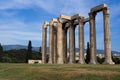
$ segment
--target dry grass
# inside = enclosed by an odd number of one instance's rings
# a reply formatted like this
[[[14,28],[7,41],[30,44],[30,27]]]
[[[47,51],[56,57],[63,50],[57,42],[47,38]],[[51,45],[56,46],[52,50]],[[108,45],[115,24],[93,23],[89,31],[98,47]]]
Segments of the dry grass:
[[[47,64],[45,65],[38,65],[34,64],[36,65],[20,64],[0,64],[0,80],[120,80],[120,65],[83,65],[77,64],[69,65],[71,64],[63,65],[51,65]]]

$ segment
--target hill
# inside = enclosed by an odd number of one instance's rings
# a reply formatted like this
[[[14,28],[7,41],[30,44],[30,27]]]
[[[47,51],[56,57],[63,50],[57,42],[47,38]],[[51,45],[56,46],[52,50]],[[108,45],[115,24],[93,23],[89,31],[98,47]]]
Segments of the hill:
[[[27,46],[23,45],[3,45],[4,52],[5,51],[15,49],[16,50],[23,49],[27,49]],[[97,53],[100,54],[104,54],[104,50],[97,49]],[[39,51],[39,47],[33,47],[34,52],[35,51]],[[116,51],[112,51],[113,54],[120,54],[120,52]],[[79,52],[79,48],[76,48],[76,52]],[[47,51],[48,53],[48,49],[47,47]],[[68,50],[69,52],[69,49]],[[85,49],[85,51],[86,51],[86,50]]]
[[[13,50],[26,49],[27,49],[27,46],[23,45],[3,45],[3,49],[4,51]],[[39,51],[39,47],[33,47],[32,49],[35,51]]]

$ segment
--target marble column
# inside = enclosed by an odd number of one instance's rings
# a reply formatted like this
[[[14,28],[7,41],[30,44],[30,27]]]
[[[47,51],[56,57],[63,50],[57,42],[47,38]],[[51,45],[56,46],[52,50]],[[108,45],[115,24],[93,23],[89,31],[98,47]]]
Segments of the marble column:
[[[81,64],[85,64],[84,57],[84,17],[81,17],[81,19],[79,19],[79,63]]]
[[[97,64],[96,55],[96,32],[95,19],[96,13],[89,13],[90,21],[90,64]]]
[[[54,40],[53,37],[54,39],[53,35],[54,37],[53,32],[54,31],[53,28],[54,30],[53,26],[50,26],[49,39],[49,62],[47,63],[52,64],[53,64],[53,60],[54,50],[53,44],[54,46]]]
[[[63,34],[62,23],[58,23],[57,32],[57,48],[58,58],[57,63],[60,64],[64,64],[63,56],[64,52],[63,49],[64,51],[63,46],[63,37],[64,35]]]
[[[64,36],[64,41],[63,39],[64,43],[63,46],[64,44],[64,63],[67,63],[67,29],[64,29],[63,36],[64,34],[63,38]]]
[[[104,41],[105,55],[105,60],[104,64],[114,64],[113,60],[112,62],[111,53],[111,46],[110,33],[110,23],[109,14],[109,10],[110,9],[106,8],[104,9],[103,9],[104,23]]]
[[[58,30],[54,29],[54,35],[53,33],[54,37],[54,62],[56,65],[57,61],[57,31]]]
[[[69,46],[70,50],[70,58],[69,63],[71,64],[75,63],[75,28],[73,24],[73,21],[71,21],[71,24],[69,30],[70,30],[69,33],[69,40],[70,48]]]
[[[47,38],[46,40],[47,36],[47,34],[46,30],[47,32],[46,27],[45,29],[43,25],[42,36],[42,63],[45,64],[46,62],[46,48]]]

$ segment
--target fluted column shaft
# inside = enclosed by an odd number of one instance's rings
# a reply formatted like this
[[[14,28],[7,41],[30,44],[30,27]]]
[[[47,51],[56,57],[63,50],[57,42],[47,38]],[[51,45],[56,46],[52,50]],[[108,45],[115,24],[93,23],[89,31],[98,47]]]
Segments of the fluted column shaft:
[[[43,25],[42,36],[42,63],[45,64],[46,62],[46,48],[47,38],[46,40],[47,36],[47,34],[46,30],[47,32],[46,27],[45,29]]]
[[[81,64],[85,64],[84,57],[84,17],[81,17],[81,19],[79,19],[79,63]]]
[[[96,55],[96,32],[95,19],[96,13],[89,13],[90,19],[90,64],[97,64]]]
[[[71,64],[75,63],[75,29],[73,23],[73,21],[71,21],[70,29],[69,36],[69,40],[70,48],[69,46],[70,50],[70,58],[69,63]]]
[[[49,41],[49,64],[53,64],[53,59],[54,49],[53,44],[54,46],[54,41],[53,37],[54,39],[53,35],[54,37],[53,32],[54,31],[53,28],[54,30],[53,26],[50,26],[50,29],[49,36],[50,34],[49,38],[50,36]]]
[[[57,61],[57,31],[58,30],[54,29],[54,62],[56,65]]]
[[[64,44],[64,63],[67,63],[67,29],[65,29],[63,33],[64,37],[63,35],[64,39],[64,41],[63,39],[64,43],[63,46]]]
[[[110,9],[106,8],[104,9],[103,9],[104,23],[104,41],[105,55],[105,60],[104,64],[114,64],[111,58],[111,46],[110,33],[110,23],[109,14],[109,10]]]
[[[58,59],[57,63],[60,64],[64,64],[64,61],[63,58],[64,60],[63,55],[64,54],[63,47],[63,35],[64,37],[63,32],[62,25],[63,24],[59,23],[57,29],[57,47]]]

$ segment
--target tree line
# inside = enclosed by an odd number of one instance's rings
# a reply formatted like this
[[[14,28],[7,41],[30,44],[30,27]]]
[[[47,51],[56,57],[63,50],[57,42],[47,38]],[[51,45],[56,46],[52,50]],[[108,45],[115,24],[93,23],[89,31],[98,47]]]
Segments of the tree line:
[[[7,63],[28,63],[28,60],[31,59],[37,59],[41,60],[42,59],[41,52],[41,48],[40,46],[39,51],[33,51],[32,48],[32,43],[30,40],[28,44],[28,49],[24,49],[14,50],[16,49],[12,50],[4,51],[2,46],[0,43],[0,62]]]
[[[37,59],[41,60],[42,58],[41,48],[40,46],[39,51],[33,51],[32,48],[32,43],[30,40],[28,44],[28,49],[24,49],[14,50],[3,51],[3,48],[1,44],[0,45],[0,62],[1,62],[5,63],[3,62],[12,63],[28,63],[28,60],[31,59]],[[86,57],[85,61],[88,65],[90,61],[90,53],[91,55],[90,50],[90,45],[88,41],[87,44]],[[104,62],[105,58],[101,58],[97,56],[97,61],[101,64]],[[115,63],[116,64],[120,64],[120,59],[115,57],[113,58],[112,56],[112,58]],[[47,63],[48,61],[49,56],[47,53]]]

